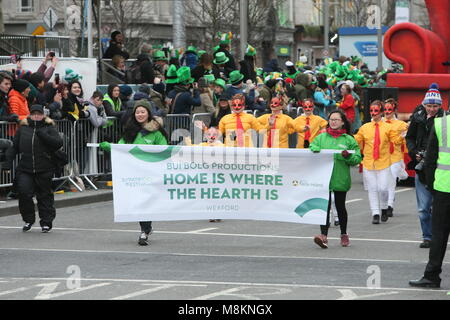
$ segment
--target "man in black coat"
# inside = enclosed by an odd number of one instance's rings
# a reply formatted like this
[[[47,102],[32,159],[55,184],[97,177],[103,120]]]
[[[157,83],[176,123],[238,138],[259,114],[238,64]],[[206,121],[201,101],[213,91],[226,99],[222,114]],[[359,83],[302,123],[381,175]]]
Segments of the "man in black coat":
[[[441,108],[442,102],[437,86],[432,85],[426,95],[424,101],[414,111],[410,119],[410,122],[406,136],[406,144],[411,161],[408,165],[408,169],[412,170],[416,168],[415,186],[419,218],[423,235],[423,241],[420,245],[421,248],[430,248],[432,236],[432,223],[431,212],[433,197],[431,192],[427,187],[426,178],[424,172],[418,165],[425,157],[425,151],[427,148],[428,140],[435,118],[444,116],[444,110]]]
[[[122,33],[119,31],[113,31],[111,35],[110,45],[109,46],[105,52],[103,56],[103,59],[112,59],[114,55],[119,55],[123,56],[126,61],[129,57],[129,53],[124,50],[124,46],[123,42],[124,38]]]
[[[22,229],[25,232],[30,230],[35,221],[35,211],[34,207],[33,196],[36,195],[41,227],[43,233],[49,232],[52,228],[52,223],[56,215],[56,211],[54,205],[54,197],[52,187],[52,180],[56,167],[55,152],[62,147],[63,141],[55,127],[54,121],[45,116],[42,105],[33,105],[30,109],[30,116],[20,122],[20,127],[13,140],[13,146],[6,151],[7,167],[11,168],[11,163],[17,154],[21,156],[16,172],[16,185],[19,201],[19,209],[25,224]]]

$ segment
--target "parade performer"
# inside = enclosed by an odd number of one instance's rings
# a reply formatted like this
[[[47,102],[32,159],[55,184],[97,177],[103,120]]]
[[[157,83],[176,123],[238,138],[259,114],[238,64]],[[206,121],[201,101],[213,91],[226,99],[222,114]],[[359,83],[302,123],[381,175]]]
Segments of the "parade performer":
[[[250,129],[257,131],[263,129],[259,122],[254,116],[244,112],[246,106],[245,103],[245,96],[242,94],[236,94],[231,99],[231,107],[232,113],[223,117],[219,123],[219,131],[226,137],[224,142],[226,146],[241,147],[253,147]]]
[[[275,97],[271,99],[270,106],[272,114],[265,114],[257,118],[260,123],[263,127],[268,128],[267,133],[264,137],[263,147],[268,148],[289,148],[288,138],[290,134],[294,133],[295,129],[294,120],[290,116],[286,115],[282,112],[286,105],[279,97]]]
[[[117,144],[135,144],[158,145],[167,145],[168,136],[163,127],[162,119],[158,117],[153,117],[151,111],[151,104],[146,100],[140,100],[135,103],[133,115],[125,125],[122,137]],[[144,222],[140,222],[141,229],[141,233],[139,237],[138,244],[144,246],[148,245],[148,237],[152,232],[152,221],[146,221]],[[100,142],[100,148],[107,151],[111,150],[110,142]]]
[[[323,129],[327,127],[327,121],[321,117],[313,114],[314,108],[314,103],[312,99],[306,99],[302,102],[304,114],[298,117],[294,121],[295,131],[298,132],[298,137],[297,148],[308,148],[310,144],[319,133]]]
[[[389,188],[388,205],[387,213],[388,217],[393,217],[393,212],[395,196],[395,191],[397,179],[404,180],[408,178],[408,175],[405,169],[404,156],[405,151],[406,147],[406,143],[405,139],[401,145],[395,145],[392,143],[390,144],[391,164],[391,168],[392,178],[391,184]],[[397,102],[392,98],[385,101],[384,109],[385,113],[384,122],[391,124],[393,130],[397,131],[398,134],[400,134],[407,131],[408,127],[405,121],[398,120],[396,116],[397,106]]]
[[[388,193],[390,181],[393,179],[390,168],[391,162],[390,145],[391,141],[395,145],[401,145],[404,141],[403,136],[398,134],[395,130],[393,130],[391,125],[382,121],[384,106],[381,101],[377,100],[370,104],[370,114],[372,118],[372,122],[367,123],[361,127],[355,136],[354,136],[364,154],[363,163],[363,172],[364,186],[368,191],[369,201],[373,219],[372,224],[380,224],[380,210],[381,212],[381,221],[385,223],[388,219],[387,210]]]
[[[328,231],[330,223],[330,213],[332,202],[332,193],[334,196],[334,201],[338,215],[341,234],[341,245],[345,247],[349,246],[349,237],[347,233],[347,226],[348,216],[345,204],[346,200],[346,196],[351,187],[351,181],[350,166],[358,165],[361,161],[360,148],[354,138],[349,134],[350,128],[350,124],[343,112],[339,110],[335,110],[330,113],[326,131],[316,137],[310,146],[311,151],[318,152],[322,149],[329,149],[344,150],[339,154],[335,154],[334,159],[334,165],[329,187],[330,193],[330,198],[328,207],[326,224],[320,226],[322,233],[314,238],[314,242],[322,248],[328,248]],[[349,153],[348,150],[355,150],[354,154]]]

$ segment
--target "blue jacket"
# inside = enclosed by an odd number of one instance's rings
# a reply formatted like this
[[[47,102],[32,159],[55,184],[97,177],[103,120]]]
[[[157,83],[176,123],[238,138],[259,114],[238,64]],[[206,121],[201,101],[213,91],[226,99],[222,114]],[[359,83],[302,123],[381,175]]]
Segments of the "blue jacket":
[[[199,90],[194,90],[194,93],[192,94],[189,89],[178,86],[176,86],[175,89],[171,90],[168,95],[168,99],[172,99],[172,105],[175,101],[175,105],[172,106],[173,110],[172,114],[191,114],[193,106],[200,106],[201,102]],[[176,102],[175,100],[176,97]]]
[[[255,103],[255,90],[253,89],[248,92],[248,94],[244,92],[242,88],[240,88],[233,86],[229,86],[224,93],[226,97],[230,100],[234,95],[239,94],[243,94],[245,97],[246,109],[251,110],[257,110],[264,111],[265,109],[265,105]]]

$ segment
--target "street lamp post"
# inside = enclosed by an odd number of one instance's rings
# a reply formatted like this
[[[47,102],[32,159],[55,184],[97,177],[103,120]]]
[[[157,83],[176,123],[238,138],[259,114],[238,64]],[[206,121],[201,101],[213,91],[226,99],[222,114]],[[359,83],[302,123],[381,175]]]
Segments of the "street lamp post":
[[[378,22],[378,27],[377,31],[378,41],[378,68],[380,72],[383,68],[383,59],[382,55],[383,51],[382,29],[382,15],[381,0],[378,0],[378,15],[379,13]]]
[[[330,26],[329,23],[329,2],[328,0],[324,0],[323,3],[324,7],[323,8],[324,31],[324,47],[323,58],[325,58],[329,56],[329,41],[328,39]]]
[[[248,0],[240,0],[240,47],[241,59],[244,59],[248,38]]]

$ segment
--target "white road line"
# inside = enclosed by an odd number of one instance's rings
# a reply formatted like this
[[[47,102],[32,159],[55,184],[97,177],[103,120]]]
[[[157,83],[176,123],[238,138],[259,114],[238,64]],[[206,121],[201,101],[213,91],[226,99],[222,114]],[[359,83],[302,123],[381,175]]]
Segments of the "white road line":
[[[199,233],[207,231],[210,231],[218,229],[219,228],[204,228],[206,229],[202,229],[191,231],[185,232],[190,234],[195,233]]]
[[[194,233],[190,232],[168,231],[153,231],[154,234],[170,234],[205,235],[219,236],[238,237],[272,238],[285,239],[304,239],[310,241],[314,237],[310,236],[293,236],[252,234],[221,233],[212,233],[204,232]],[[137,230],[108,229],[97,229],[75,228],[54,228],[51,230],[72,231],[101,232],[114,232],[133,233],[137,233]],[[351,238],[351,241],[383,242],[406,243],[420,243],[423,241],[411,240],[387,239],[354,238]],[[0,225],[0,229],[21,229],[21,227],[1,226]],[[329,237],[328,240],[340,240],[340,238]],[[37,229],[36,227],[31,229]]]
[[[205,295],[201,296],[191,299],[192,300],[208,300],[208,299],[217,297],[222,296],[234,296],[240,298],[238,299],[256,300],[260,300],[262,299],[258,297],[253,295],[245,294],[236,294],[236,292],[238,292],[249,287],[243,287],[238,287],[222,290]]]
[[[46,294],[42,294],[35,297],[35,299],[40,299],[38,300],[46,299],[44,300],[55,298],[62,296],[76,293],[96,288],[106,286],[112,284],[110,283],[98,283],[100,284],[95,284],[90,286],[61,292],[57,293]]]
[[[373,288],[353,286],[325,285],[292,284],[286,283],[258,283],[238,282],[200,281],[178,280],[160,280],[138,279],[120,279],[114,278],[110,279],[90,278],[81,278],[80,281],[102,281],[113,282],[136,283],[150,283],[169,284],[173,283],[180,284],[194,284],[217,285],[244,286],[266,287],[268,286],[273,287],[300,288],[314,288],[323,289],[321,288],[340,289],[367,290],[373,291],[380,290],[405,291],[415,291],[427,293],[434,292],[443,292],[447,293],[449,289],[432,289],[410,288],[403,288],[387,287]],[[27,278],[23,277],[14,277],[10,280],[51,281],[67,281],[67,278],[37,278],[31,277]]]
[[[338,300],[352,300],[370,298],[381,296],[397,294],[400,292],[394,291],[388,292],[384,292],[372,294],[358,296],[353,290],[347,289],[338,289],[338,290],[342,295],[343,296],[337,299]]]
[[[150,293],[155,292],[162,290],[179,286],[200,287],[207,287],[207,285],[201,285],[187,284],[189,285],[183,284],[165,284],[157,285],[157,283],[155,288],[154,288],[142,290],[125,295],[120,296],[113,298],[109,299],[112,300],[123,300],[143,295]],[[143,284],[146,285],[156,285],[154,284]]]
[[[395,193],[399,193],[407,191],[414,190],[414,188],[406,188],[402,189],[399,189],[395,191]]]
[[[362,199],[351,199],[353,200],[348,200],[347,199],[346,204],[356,202],[364,200]]]
[[[23,287],[19,288],[11,290],[0,292],[0,296],[4,295],[8,295],[8,294],[20,292],[28,290],[32,288],[33,287]]]
[[[279,256],[247,255],[234,255],[232,254],[228,255],[212,254],[190,253],[159,252],[148,252],[142,251],[138,252],[128,251],[117,251],[95,250],[60,249],[42,248],[0,248],[0,250],[23,251],[50,252],[80,253],[94,253],[98,254],[102,253],[107,254],[113,253],[114,254],[129,254],[152,255],[184,256],[211,257],[223,257],[246,258],[275,259],[302,259],[325,260],[352,261],[375,262],[400,263],[410,263],[413,261],[407,260],[399,260],[377,259],[364,259],[340,257],[319,257],[297,256]]]

